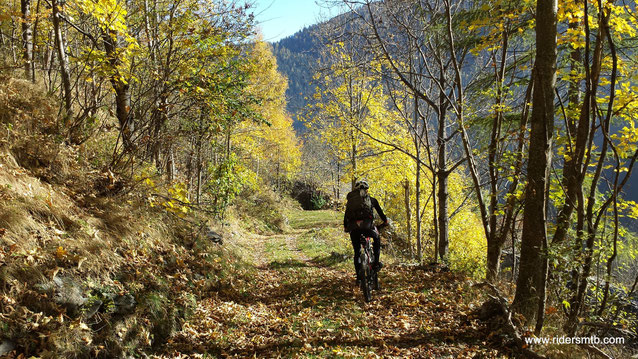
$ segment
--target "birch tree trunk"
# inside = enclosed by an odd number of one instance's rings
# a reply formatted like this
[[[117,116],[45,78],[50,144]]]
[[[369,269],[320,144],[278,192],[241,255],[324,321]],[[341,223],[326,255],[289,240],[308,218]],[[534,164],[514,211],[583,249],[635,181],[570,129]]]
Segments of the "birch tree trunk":
[[[447,170],[447,150],[446,131],[445,114],[439,113],[439,125],[437,142],[438,148],[438,163],[437,180],[438,188],[437,197],[438,209],[437,213],[438,217],[438,253],[441,260],[446,261],[449,252],[448,219],[448,179],[449,173]]]
[[[66,53],[66,45],[62,30],[60,21],[61,13],[59,6],[58,0],[52,0],[52,19],[54,31],[55,43],[59,61],[60,69],[60,73],[62,81],[64,96],[66,116],[65,117],[65,126],[67,125],[72,114],[71,110],[72,101],[71,84],[69,67],[67,54]]]
[[[35,82],[33,67],[33,31],[31,17],[31,0],[21,0],[22,24],[23,55],[24,61],[25,77],[33,82]]]

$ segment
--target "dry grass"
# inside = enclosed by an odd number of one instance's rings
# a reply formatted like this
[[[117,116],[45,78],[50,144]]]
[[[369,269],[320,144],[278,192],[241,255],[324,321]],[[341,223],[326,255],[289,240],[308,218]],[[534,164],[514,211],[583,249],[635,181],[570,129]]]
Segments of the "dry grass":
[[[148,208],[140,193],[98,197],[92,187],[81,193],[77,187],[45,182],[17,163],[12,153],[5,151],[0,156],[0,261],[3,265],[0,272],[0,340],[9,339],[15,343],[20,353],[48,358],[113,357],[153,350],[157,345],[164,343],[190,313],[196,299],[212,291],[233,290],[233,278],[251,278],[243,274],[245,268],[235,251],[243,250],[229,240],[224,247],[217,246],[196,235],[194,227],[157,208]],[[121,315],[102,310],[90,318],[73,316],[52,302],[50,294],[35,290],[39,285],[50,282],[54,277],[69,278],[80,285],[85,296],[103,300],[108,293],[133,295],[137,303],[133,313]],[[243,230],[240,226],[216,228],[227,240]]]
[[[0,123],[6,125],[11,125],[22,129],[24,135],[45,134],[51,134],[56,132],[57,122],[57,108],[53,99],[38,87],[25,80],[22,80],[0,76],[0,82],[4,85],[0,87]]]

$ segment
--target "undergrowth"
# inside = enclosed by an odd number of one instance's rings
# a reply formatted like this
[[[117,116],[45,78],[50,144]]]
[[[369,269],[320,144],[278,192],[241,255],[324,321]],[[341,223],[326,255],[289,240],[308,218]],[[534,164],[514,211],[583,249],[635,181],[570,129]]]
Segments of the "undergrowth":
[[[280,194],[268,189],[264,189],[260,191],[249,189],[245,189],[235,200],[234,206],[230,210],[230,217],[235,218],[238,226],[252,232],[262,234],[269,234],[282,233],[289,228],[288,219],[282,212],[282,208],[293,208],[295,205],[292,200]]]
[[[248,281],[250,268],[244,262],[237,248],[231,245],[220,246],[205,238],[197,228],[207,219],[195,213],[187,218],[182,218],[159,207],[151,208],[148,204],[148,193],[129,178],[108,170],[103,144],[114,140],[113,132],[106,131],[80,146],[63,142],[64,134],[57,117],[57,105],[36,86],[25,81],[3,78],[0,82],[0,298],[0,341],[14,347],[14,354],[47,358],[101,357],[108,358],[151,352],[161,346],[195,312],[195,303],[212,292],[237,291],[239,281]],[[285,220],[261,210],[263,223],[274,230],[285,225]],[[239,235],[230,229],[212,227],[227,239]]]

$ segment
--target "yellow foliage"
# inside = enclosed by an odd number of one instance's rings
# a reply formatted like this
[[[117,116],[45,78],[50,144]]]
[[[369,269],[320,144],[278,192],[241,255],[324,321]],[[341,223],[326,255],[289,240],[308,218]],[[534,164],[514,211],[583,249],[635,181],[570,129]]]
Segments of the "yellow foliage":
[[[62,246],[58,246],[58,247],[55,253],[56,258],[60,259],[64,258],[67,254],[68,253]]]
[[[73,7],[67,7],[71,17],[80,15],[74,11],[93,17],[104,34],[106,34],[116,40],[120,37],[124,39],[126,44],[118,47],[115,51],[118,60],[115,64],[107,57],[106,52],[89,47],[84,47],[79,54],[74,60],[90,68],[97,73],[101,75],[111,77],[126,84],[130,80],[136,78],[131,71],[131,64],[134,57],[140,49],[138,42],[129,32],[127,24],[127,15],[126,4],[120,0],[76,0],[77,5],[77,9]]]
[[[355,178],[362,178],[368,176],[369,169],[358,158],[389,149],[369,137],[393,138],[394,133],[395,115],[386,109],[388,97],[384,90],[379,77],[371,76],[369,71],[357,67],[347,50],[342,46],[336,45],[329,48],[335,60],[331,63],[329,72],[317,78],[322,85],[315,94],[316,103],[310,107],[308,113],[303,120],[310,131],[309,136],[326,145],[325,159],[346,163],[344,181],[348,182]],[[380,64],[369,64],[374,68],[379,68]],[[397,138],[406,138],[399,135]]]
[[[292,125],[292,120],[285,110],[285,94],[287,83],[285,77],[278,72],[275,58],[269,45],[258,38],[251,50],[250,57],[254,63],[247,92],[263,100],[253,109],[263,118],[263,122],[245,122],[239,125],[235,132],[235,140],[244,156],[252,164],[246,173],[251,173],[246,180],[254,186],[257,182],[257,177],[279,177],[292,178],[297,172],[301,164],[301,149]]]
[[[462,271],[477,278],[482,278],[485,272],[486,262],[487,243],[479,215],[472,210],[468,205],[459,211],[450,221],[450,230],[449,235],[450,245],[449,262],[452,269]],[[465,195],[464,189],[469,185],[459,174],[452,174],[449,181],[450,203],[450,207],[453,211],[461,205]]]
[[[174,214],[180,217],[183,217],[190,212],[190,201],[188,198],[188,188],[186,183],[177,181],[171,184],[167,187],[158,184],[153,179],[154,168],[145,168],[138,174],[134,176],[135,180],[144,184],[149,193],[147,201],[150,207],[154,207],[158,205],[162,206],[166,211]]]
[[[393,109],[389,98],[378,78],[352,65],[352,60],[345,48],[337,46],[331,49],[336,59],[328,74],[318,78],[323,84],[323,90],[316,93],[317,103],[312,106],[310,114],[305,118],[310,136],[327,145],[323,156],[333,161],[344,164],[341,180],[344,185],[355,179],[366,179],[370,184],[370,192],[380,203],[399,231],[404,235],[411,226],[414,242],[416,226],[416,189],[417,163],[414,158],[413,135],[399,112]],[[485,261],[486,243],[480,219],[468,205],[459,210],[450,223],[450,260],[452,267],[479,276],[483,274]],[[422,164],[420,170],[420,214],[422,222],[424,257],[428,257],[427,252],[433,249],[434,231],[432,173]],[[451,175],[449,181],[450,206],[451,211],[463,205],[468,185],[461,175]],[[409,192],[408,202],[411,214],[408,224],[406,205],[406,185]],[[396,149],[396,147],[413,151],[412,156]]]

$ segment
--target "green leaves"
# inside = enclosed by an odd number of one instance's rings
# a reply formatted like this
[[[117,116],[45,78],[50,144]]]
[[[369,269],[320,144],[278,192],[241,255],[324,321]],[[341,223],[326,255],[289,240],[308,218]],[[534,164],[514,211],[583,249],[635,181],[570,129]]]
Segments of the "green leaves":
[[[207,184],[206,191],[212,198],[212,210],[216,213],[223,215],[228,206],[240,191],[245,181],[242,171],[242,167],[238,164],[238,160],[235,154],[231,154],[228,159],[224,160],[217,165],[209,168],[210,178]]]

